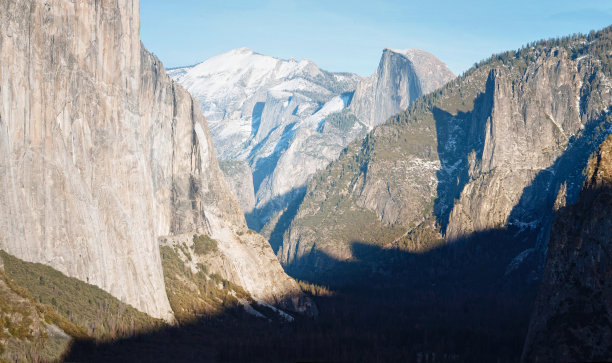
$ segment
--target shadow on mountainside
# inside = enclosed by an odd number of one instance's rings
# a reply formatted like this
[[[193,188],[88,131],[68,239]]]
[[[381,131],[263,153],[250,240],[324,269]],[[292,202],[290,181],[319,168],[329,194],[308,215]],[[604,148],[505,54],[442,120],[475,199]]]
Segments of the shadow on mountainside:
[[[282,211],[277,221],[273,225],[270,235],[269,242],[274,252],[277,253],[283,242],[283,236],[285,232],[290,226],[305,196],[307,187],[305,185],[304,187],[296,188],[283,196],[283,205],[274,205],[277,209]]]
[[[299,207],[304,198],[306,190],[306,186],[302,186],[293,189],[286,193],[277,196],[262,206],[257,207],[251,212],[245,215],[249,228],[261,232],[266,225],[260,224],[265,221],[266,224],[272,220],[279,211],[278,221],[273,221],[273,226],[269,226],[274,230],[271,233],[274,238],[270,237],[270,243],[275,253],[282,243],[282,235],[289,226]],[[280,232],[280,237],[277,236]]]
[[[267,141],[267,140],[274,131],[273,129],[264,140],[259,142],[256,148],[253,149],[249,157],[249,164],[252,164],[254,190],[256,195],[263,182],[268,175],[271,175],[273,170],[275,169],[281,154],[289,147],[291,139],[295,133],[296,121],[285,126],[283,130],[280,138],[273,151],[268,156],[257,159],[254,166],[252,162],[256,154]]]
[[[356,259],[349,261],[338,261],[324,254],[317,255],[319,267],[327,266],[321,276],[295,276],[313,282],[328,285],[333,293],[313,297],[320,311],[317,320],[298,316],[293,323],[276,320],[271,321],[250,316],[240,307],[229,307],[217,316],[203,318],[194,322],[109,343],[75,342],[66,357],[66,361],[187,361],[272,362],[314,361],[318,362],[457,361],[517,361],[520,357],[536,285],[525,286],[519,271],[510,278],[504,277],[505,267],[521,247],[505,237],[508,231],[488,231],[424,253],[416,254],[396,249],[386,249],[357,242],[351,244]]]
[[[256,102],[253,108],[252,115],[251,120],[252,118],[251,131],[250,138],[252,139],[256,136],[259,129],[259,127],[261,123],[261,119],[265,106],[265,102]]]
[[[489,77],[486,83],[485,91],[476,95],[470,112],[463,112],[459,111],[454,115],[437,107],[432,108],[432,113],[436,127],[437,151],[441,164],[441,169],[437,171],[436,175],[438,182],[434,211],[443,233],[445,233],[454,204],[459,197],[464,187],[469,180],[469,164],[468,160],[469,154],[473,152],[476,160],[482,159],[485,135],[486,119],[491,116],[493,105],[494,81]]]
[[[610,114],[611,108],[606,111],[600,117],[588,123],[580,132],[569,139],[567,148],[559,158],[548,168],[537,173],[532,182],[523,191],[518,203],[511,212],[508,220],[510,224],[514,224],[523,228],[533,228],[540,227],[542,234],[538,238],[536,247],[544,259],[551,222],[554,216],[554,206],[561,188],[565,184],[566,204],[575,204],[584,182],[585,176],[583,172],[586,167],[590,157],[612,131],[612,118]],[[537,221],[542,221],[538,226]]]
[[[548,250],[545,271],[534,306],[532,317],[522,359],[523,362],[545,361],[590,361],[597,362],[612,361],[612,257],[612,245],[609,233],[612,228],[612,183],[608,183],[601,179],[597,183],[592,179],[587,187],[582,190],[576,204],[560,208],[553,222],[554,228]],[[595,176],[599,167],[609,168],[611,166],[609,158],[605,166],[598,162],[589,177]]]
[[[255,197],[257,197],[259,190],[266,179],[272,177],[274,171],[282,154],[286,151],[295,132],[295,122],[285,126],[279,140],[272,151],[268,156],[260,158],[255,161],[257,154],[276,130],[278,126],[271,130],[262,141],[258,142],[250,153],[248,163],[252,170],[252,178]],[[303,188],[294,188],[294,189],[282,195],[275,197],[264,205],[256,208],[245,216],[249,228],[259,232],[264,225],[275,213],[284,210],[294,199],[299,199]],[[260,112],[259,107],[264,107],[256,105],[253,112]]]
[[[517,255],[517,262],[531,252],[537,252],[534,268],[538,269],[543,266],[552,220],[554,216],[554,206],[561,188],[565,189],[567,203],[571,204],[575,202],[584,180],[583,171],[591,155],[612,131],[611,107],[586,124],[577,134],[570,137],[566,148],[550,167],[538,172],[528,186],[523,189],[518,203],[514,206],[506,222],[522,231],[529,229],[529,242],[522,256]],[[491,116],[493,104],[493,80],[489,75],[484,92],[478,94],[473,102],[472,111],[453,114],[441,109],[434,107],[432,113],[435,121],[438,144],[437,150],[441,163],[441,168],[436,175],[438,180],[437,195],[434,205],[434,213],[444,235],[448,226],[450,214],[470,178],[469,174],[470,162],[477,164],[481,161],[484,147],[487,121]],[[539,278],[539,270],[534,278]]]

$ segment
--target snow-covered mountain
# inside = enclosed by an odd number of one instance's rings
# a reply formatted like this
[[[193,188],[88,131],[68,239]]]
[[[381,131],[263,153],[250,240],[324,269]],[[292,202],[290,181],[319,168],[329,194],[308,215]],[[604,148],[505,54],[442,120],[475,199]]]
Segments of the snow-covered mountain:
[[[259,54],[247,48],[239,48],[215,57],[193,67],[169,70],[169,74],[186,88],[199,100],[203,111],[211,127],[220,159],[238,159],[242,160],[259,159],[252,153],[258,144],[276,144],[265,139],[274,138],[278,143],[281,130],[275,134],[274,130],[307,118],[320,111],[340,111],[345,105],[334,101],[333,106],[322,110],[324,104],[344,92],[353,90],[361,77],[353,74],[335,74],[323,71],[310,61],[283,60]],[[257,150],[258,155],[270,153]]]
[[[351,97],[350,93],[362,79],[358,75],[347,73],[332,73],[321,70],[311,60],[283,60],[259,54],[247,48],[240,48],[212,58],[196,66],[170,70],[169,74],[186,88],[197,98],[208,121],[219,159],[245,161],[250,166],[253,177],[253,189],[255,193],[255,206],[245,197],[239,198],[246,215],[258,215],[248,220],[257,229],[276,211],[284,207],[296,187],[303,185],[312,173],[328,164],[346,144],[346,137],[330,131],[322,132],[320,123],[327,115],[341,111],[349,104]],[[245,192],[235,191],[236,196],[247,196]],[[232,184],[250,187],[241,182]],[[355,130],[362,132],[363,127],[359,126]]]
[[[229,182],[230,186],[240,186],[241,190],[234,190],[251,228],[258,229],[303,194],[304,187],[310,176],[334,160],[349,142],[364,135],[374,126],[396,113],[430,88],[423,86],[430,79],[441,79],[439,86],[454,77],[446,67],[440,68],[441,62],[434,57],[412,57],[413,52],[394,52],[392,57],[386,49],[378,69],[371,77],[364,78],[352,73],[333,73],[322,70],[309,60],[284,60],[260,54],[246,48],[240,48],[209,59],[195,66],[172,69],[167,72],[197,99],[208,122],[219,159],[246,162],[251,169],[253,185],[247,185],[243,182]],[[229,167],[226,171],[227,179],[244,178],[244,166],[239,169]],[[377,112],[375,121],[365,110],[371,107]],[[358,96],[358,109],[350,107],[354,95]],[[248,194],[251,189],[256,193],[253,199]],[[428,54],[419,50],[417,55]],[[242,170],[232,174],[231,170]]]

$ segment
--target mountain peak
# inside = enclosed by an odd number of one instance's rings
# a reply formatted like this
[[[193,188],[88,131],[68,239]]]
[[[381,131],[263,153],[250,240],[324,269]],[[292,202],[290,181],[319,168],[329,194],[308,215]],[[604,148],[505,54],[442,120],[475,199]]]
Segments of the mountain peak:
[[[239,48],[232,49],[224,53],[219,54],[209,58],[198,64],[199,65],[203,63],[214,61],[219,61],[223,64],[225,64],[229,58],[229,60],[233,60],[242,59],[251,61],[254,58],[265,59],[276,60],[277,58],[267,55],[259,53],[250,48],[246,47],[241,47]]]
[[[352,101],[351,108],[358,118],[369,125],[369,127],[373,127],[385,121],[391,116],[406,108],[415,99],[439,88],[455,77],[445,64],[433,55],[420,49],[410,49],[401,50],[389,48],[384,48],[378,68],[374,74],[357,87]],[[405,82],[397,82],[398,79],[408,80]]]
[[[401,55],[409,60],[414,63],[419,63],[423,64],[432,63],[438,65],[443,65],[445,69],[447,66],[434,55],[424,50],[416,48],[399,49],[389,48],[385,48],[383,51],[383,55],[390,52]]]
[[[421,49],[415,48],[398,49],[396,48],[386,48],[382,51],[385,52],[390,52],[397,53],[403,55],[409,55],[418,54],[429,55],[433,56],[432,54],[428,52]]]
[[[412,52],[425,52],[425,51],[415,48],[407,48],[405,49],[389,48],[388,47],[383,49],[383,52],[392,52],[400,54],[406,54]]]
[[[237,48],[225,53],[226,54],[255,54],[256,52],[251,49],[247,47],[239,47],[241,48]]]

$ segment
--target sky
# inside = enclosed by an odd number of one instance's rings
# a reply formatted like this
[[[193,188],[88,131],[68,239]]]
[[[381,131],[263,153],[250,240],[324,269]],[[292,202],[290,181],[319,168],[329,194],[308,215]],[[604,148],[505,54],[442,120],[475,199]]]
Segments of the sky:
[[[526,43],[541,39],[600,29],[612,24],[612,0],[554,0],[543,0],[454,0],[379,0],[371,1],[351,0],[236,0],[207,1],[189,0],[141,0],[141,38],[146,47],[163,61],[166,68],[197,64],[209,58],[236,48],[247,47],[259,53],[285,59],[310,59],[323,69],[335,72],[352,72],[365,76],[372,74],[377,66],[384,48],[418,48],[430,52],[446,63],[454,73],[461,74],[475,63],[496,53],[519,48]]]

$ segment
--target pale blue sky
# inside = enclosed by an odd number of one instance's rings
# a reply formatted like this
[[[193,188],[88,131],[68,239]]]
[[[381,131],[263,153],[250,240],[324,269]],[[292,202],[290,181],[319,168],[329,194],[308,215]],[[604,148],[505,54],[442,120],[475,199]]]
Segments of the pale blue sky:
[[[540,39],[599,29],[612,24],[612,0],[569,1],[565,0],[507,0],[503,1],[469,0],[460,1],[432,0],[411,1],[407,0],[346,1],[342,0],[253,0],[249,1],[141,0],[141,37],[146,47],[160,58],[167,67],[195,64],[213,56],[235,48],[248,47],[260,53],[282,58],[310,59],[326,70],[354,72],[363,75],[370,75],[377,67],[383,48],[419,48],[431,52],[447,64],[453,72],[460,74],[476,62],[498,52],[518,48],[525,43]]]

